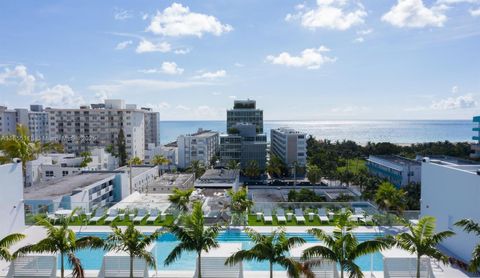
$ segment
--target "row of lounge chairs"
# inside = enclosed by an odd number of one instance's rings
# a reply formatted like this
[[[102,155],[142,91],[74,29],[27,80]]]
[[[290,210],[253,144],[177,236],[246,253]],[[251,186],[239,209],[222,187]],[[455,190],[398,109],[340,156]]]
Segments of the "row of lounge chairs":
[[[105,214],[103,210],[97,210],[93,216],[88,221],[93,224],[98,222],[104,218],[104,223],[108,224],[119,219],[121,219],[128,215],[130,220],[136,223],[140,223],[146,219],[146,223],[154,223],[159,219],[162,221],[166,219],[167,214],[162,212],[157,209],[152,209],[149,213],[146,209],[141,209],[136,213],[122,213],[117,209],[111,209]]]
[[[293,213],[285,213],[284,209],[278,208],[275,215],[279,224],[285,223],[292,220],[293,217],[296,221],[296,222],[302,224],[306,222],[305,215],[302,209],[299,208],[295,209]],[[369,223],[373,221],[373,216],[366,214],[362,208],[354,208],[354,213],[350,216],[350,220],[353,221],[361,222],[365,224]],[[327,223],[331,220],[331,216],[325,208],[318,208],[316,212],[310,212],[308,216],[318,216],[321,223]],[[270,224],[273,223],[273,215],[271,209],[267,208],[262,213],[264,223]],[[342,208],[340,213],[345,213],[347,209]]]

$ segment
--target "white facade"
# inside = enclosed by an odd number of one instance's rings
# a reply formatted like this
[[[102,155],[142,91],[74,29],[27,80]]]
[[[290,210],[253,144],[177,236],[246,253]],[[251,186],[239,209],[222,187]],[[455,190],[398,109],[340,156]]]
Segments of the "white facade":
[[[48,124],[48,113],[46,112],[29,112],[28,115],[29,120],[28,121],[28,127],[30,134],[31,139],[35,141],[46,142],[50,139],[49,138],[48,131],[49,131]]]
[[[186,173],[166,173],[149,185],[144,192],[151,193],[162,193],[167,194],[172,192],[176,188],[184,190],[194,187],[194,175]]]
[[[178,151],[178,147],[168,146],[156,146],[155,148],[154,144],[149,144],[149,145],[145,151],[145,158],[144,162],[145,164],[150,165],[152,160],[156,155],[160,155],[164,157],[169,160],[170,163],[167,165],[161,165],[160,168],[164,170],[168,169],[172,169],[175,168],[178,162],[177,151]]]
[[[293,129],[287,128],[280,128],[276,129],[271,129],[271,152],[281,159],[287,166],[293,165],[294,162],[297,162],[298,166],[306,166],[307,151],[306,146],[306,133],[299,132]]]
[[[17,116],[17,112],[14,110],[7,110],[7,107],[1,106],[0,107],[0,135],[15,135],[16,133]]]
[[[25,227],[25,217],[23,199],[23,180],[21,163],[11,163],[9,164],[0,165],[0,176],[2,192],[0,195],[0,218],[2,222],[0,226],[0,239],[11,233],[21,232]]]
[[[206,166],[210,165],[210,160],[214,157],[218,150],[219,142],[219,133],[208,130],[202,130],[200,129],[197,133],[188,135],[183,135],[179,136],[177,140],[178,150],[178,167],[183,169],[188,168],[193,161],[199,161]]]
[[[143,165],[141,166],[132,166],[131,171],[132,169],[132,187],[133,191],[144,192],[148,186],[154,182],[159,176],[159,166],[149,166]],[[118,168],[117,171],[122,171],[128,173],[130,172],[130,166],[123,166],[125,167]]]
[[[452,237],[447,239],[441,244],[446,248],[457,256],[466,261],[470,260],[472,251],[475,246],[480,243],[478,236],[464,232],[461,228],[454,226],[454,223],[462,219],[468,218],[480,224],[480,174],[476,172],[480,169],[480,165],[465,165],[433,160],[425,159],[422,164],[421,201],[421,216],[431,215],[435,217],[437,221],[436,231],[452,230],[457,234]]]
[[[403,157],[392,155],[370,155],[366,163],[369,173],[376,176],[387,180],[391,183],[398,187],[402,187],[407,185],[410,183],[420,183],[421,179],[422,172],[421,171],[422,167],[420,162],[415,160],[409,159]]]

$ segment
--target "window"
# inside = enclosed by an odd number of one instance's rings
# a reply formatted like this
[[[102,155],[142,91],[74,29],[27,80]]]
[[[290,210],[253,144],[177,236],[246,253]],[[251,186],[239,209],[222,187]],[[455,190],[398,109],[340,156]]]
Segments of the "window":
[[[53,171],[46,171],[45,174],[46,177],[54,177],[54,175]]]
[[[66,176],[70,173],[68,171],[62,171],[62,176]]]

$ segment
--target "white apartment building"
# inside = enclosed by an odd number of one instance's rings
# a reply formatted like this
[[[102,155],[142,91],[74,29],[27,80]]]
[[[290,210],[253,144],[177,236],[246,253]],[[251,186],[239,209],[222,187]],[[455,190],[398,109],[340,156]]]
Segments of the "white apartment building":
[[[152,183],[148,185],[148,186],[144,192],[149,193],[159,193],[168,194],[172,192],[176,188],[184,190],[194,187],[194,175],[187,173],[166,173],[161,176]]]
[[[159,124],[160,120],[160,114],[156,112],[153,112],[151,108],[142,108],[142,111],[144,111],[145,131],[145,148],[148,149],[148,145],[153,144],[155,145],[153,146],[160,146],[160,128]]]
[[[186,135],[182,135],[177,138],[178,152],[178,167],[182,169],[188,168],[193,161],[199,161],[206,166],[210,165],[210,160],[214,157],[218,150],[219,142],[219,134],[210,130],[205,130],[199,129],[197,133]]]
[[[0,165],[0,179],[2,182],[0,198],[0,218],[2,222],[0,226],[0,239],[8,235],[8,234],[20,232],[25,229],[25,217],[23,199],[23,180],[21,163],[10,163],[8,164]]]
[[[4,106],[0,106],[0,135],[16,135],[16,125],[21,124],[28,127],[28,109],[18,109],[10,110]]]
[[[157,166],[140,165],[132,166],[132,190],[135,191],[144,192],[148,186],[155,182],[156,179],[160,176],[159,171],[159,167]],[[124,166],[117,169],[116,171],[122,171],[120,172],[130,173],[130,166]]]
[[[461,219],[468,218],[480,224],[480,165],[467,161],[457,160],[450,158],[438,160],[431,158],[424,158],[422,165],[421,198],[421,216],[427,215],[436,217],[437,222],[436,228],[437,232],[446,230],[450,230],[456,233],[453,237],[449,238],[442,242],[442,246],[447,249],[460,258],[465,261],[470,261],[472,250],[480,241],[478,236],[464,232],[461,228],[455,226],[454,224]]]
[[[146,165],[150,165],[152,160],[156,155],[160,155],[164,157],[169,160],[169,164],[165,165],[161,165],[160,168],[164,170],[176,168],[176,166],[178,162],[177,151],[178,153],[178,148],[175,143],[175,145],[171,144],[160,146],[154,146],[154,144],[149,144],[149,145],[145,151],[145,158],[144,162]]]
[[[144,156],[145,146],[151,143],[157,144],[158,140],[159,113],[155,112],[137,109],[136,105],[125,104],[123,100],[105,100],[105,104],[92,104],[91,107],[87,106],[83,106],[78,109],[59,109],[47,108],[46,110],[49,114],[49,135],[51,140],[63,143],[67,152],[73,152],[78,153],[96,147],[104,147],[117,144],[117,140],[120,130],[124,130],[127,154],[130,157],[138,157],[143,160]],[[155,127],[146,127],[146,121],[150,125]],[[147,121],[145,114],[148,114]]]
[[[35,214],[47,212],[51,213],[59,209],[71,209],[80,208],[87,212],[90,212],[95,209],[102,207],[108,207],[115,203],[120,201],[130,194],[129,189],[128,173],[119,171],[107,171],[103,172],[86,172],[52,181],[46,182],[36,186],[26,188],[24,192],[25,206],[26,212]]]
[[[271,152],[282,160],[287,166],[291,166],[295,162],[301,167],[306,166],[307,153],[306,144],[306,140],[307,134],[290,128],[280,128],[276,129],[271,129]]]
[[[46,142],[50,139],[49,138],[48,113],[44,111],[42,105],[31,105],[28,114],[28,127],[30,134],[30,138],[35,141]]]
[[[391,183],[398,187],[402,187],[407,185],[410,183],[420,183],[422,174],[421,169],[421,165],[420,161],[410,159],[395,155],[370,155],[366,163],[367,168],[369,173],[376,176],[387,180]]]

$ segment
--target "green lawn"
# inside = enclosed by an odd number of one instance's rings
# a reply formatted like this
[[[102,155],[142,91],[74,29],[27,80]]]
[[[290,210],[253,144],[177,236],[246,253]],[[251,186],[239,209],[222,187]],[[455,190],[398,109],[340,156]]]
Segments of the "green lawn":
[[[348,171],[355,174],[359,172],[359,171],[363,169],[366,170],[365,160],[361,159],[351,159],[349,160],[348,161],[348,167],[347,166],[338,167],[337,170],[337,171],[342,172],[346,171],[347,169],[348,168]]]
[[[263,218],[259,221],[257,221],[257,215],[250,214],[248,217],[248,225],[251,226],[330,226],[334,225],[332,221],[328,222],[323,222],[323,223],[320,221],[318,216],[314,216],[314,218],[311,222],[308,215],[304,216],[305,218],[305,223],[297,223],[294,216],[293,218],[292,216],[292,220],[288,221],[285,223],[278,223],[277,218],[276,216],[273,216],[273,220],[272,223],[264,223]],[[361,226],[365,226],[365,224],[359,222],[358,225]],[[368,226],[374,225],[374,223],[368,223]]]
[[[86,216],[82,215],[74,220],[75,221],[70,222],[70,226],[109,226],[113,224],[117,225],[118,226],[125,226],[132,222],[131,221],[127,215],[124,220],[117,219],[111,223],[105,223],[105,219],[106,217],[103,218],[99,221],[95,223],[91,223],[87,221],[86,220]],[[151,223],[147,223],[146,217],[140,222],[135,222],[136,227],[137,226],[168,226],[172,224],[176,218],[172,215],[166,215],[165,219],[162,221],[160,221],[160,216],[155,222]]]

